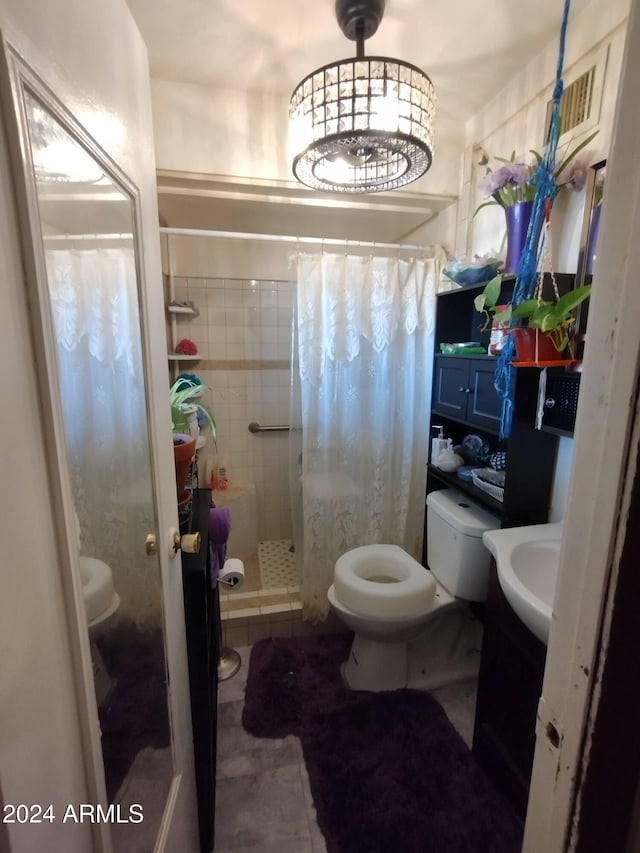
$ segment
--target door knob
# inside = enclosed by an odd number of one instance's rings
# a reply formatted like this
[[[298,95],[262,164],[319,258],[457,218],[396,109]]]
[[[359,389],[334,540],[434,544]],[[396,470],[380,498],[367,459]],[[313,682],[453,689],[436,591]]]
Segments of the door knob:
[[[147,556],[154,556],[157,554],[156,537],[154,533],[148,533],[145,539],[145,550]]]
[[[173,549],[174,553],[181,549],[184,553],[195,554],[199,552],[201,544],[201,534],[198,532],[185,534],[181,536],[178,531],[174,531],[173,538]]]

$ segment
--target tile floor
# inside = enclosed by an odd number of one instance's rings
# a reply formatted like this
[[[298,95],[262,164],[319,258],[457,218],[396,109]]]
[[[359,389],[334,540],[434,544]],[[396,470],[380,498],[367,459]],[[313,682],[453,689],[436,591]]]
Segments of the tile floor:
[[[309,784],[299,740],[293,734],[281,740],[253,737],[244,731],[241,721],[244,692],[250,654],[250,645],[237,648],[242,658],[241,670],[232,678],[219,684],[215,846],[216,853],[327,853],[323,837],[317,825]],[[476,683],[471,681],[432,691],[468,745],[471,745],[475,707]]]
[[[261,579],[261,586],[263,590],[275,587],[277,588],[297,585],[299,581],[295,560],[295,554],[291,549],[292,545],[291,540],[287,539],[273,540],[260,541],[258,545],[258,560]]]

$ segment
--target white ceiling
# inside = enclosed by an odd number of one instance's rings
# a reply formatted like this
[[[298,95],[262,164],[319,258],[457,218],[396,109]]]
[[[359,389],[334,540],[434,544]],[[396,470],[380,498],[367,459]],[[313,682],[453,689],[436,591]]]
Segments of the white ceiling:
[[[324,64],[354,55],[356,45],[343,36],[336,20],[333,0],[127,0],[148,48],[151,78],[233,89],[271,93],[282,96],[285,113],[292,90],[303,77]],[[523,66],[559,34],[564,0],[387,0],[384,16],[377,33],[367,41],[365,53],[392,56],[419,66],[431,77],[436,91],[438,115],[464,123],[490,101]],[[167,224],[197,227],[202,216],[195,207],[188,215],[184,196],[161,198],[161,213]],[[246,210],[225,205],[233,222],[246,216],[253,221],[250,230],[273,230],[260,219],[259,209],[250,203]],[[413,210],[391,239],[396,239],[436,212],[430,203],[428,215]],[[572,0],[571,18],[588,6],[589,0]],[[218,212],[216,227],[224,227],[225,215]],[[340,235],[364,238],[340,230]],[[305,230],[299,219],[299,235]],[[386,239],[382,233],[375,239]]]

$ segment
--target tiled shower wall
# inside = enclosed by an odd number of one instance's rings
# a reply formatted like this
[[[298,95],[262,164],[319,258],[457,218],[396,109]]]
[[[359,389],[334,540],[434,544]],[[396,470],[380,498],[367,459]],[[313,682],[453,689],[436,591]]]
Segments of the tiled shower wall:
[[[249,433],[248,424],[254,420],[263,425],[289,424],[290,367],[293,302],[295,286],[293,282],[207,278],[175,277],[175,297],[178,301],[191,300],[200,313],[197,318],[178,314],[178,339],[188,338],[196,344],[202,360],[180,363],[182,372],[196,373],[208,389],[202,399],[210,405],[218,427],[217,460],[226,462],[230,484],[237,486],[256,485],[258,539],[291,538],[291,515],[288,472],[288,432]]]

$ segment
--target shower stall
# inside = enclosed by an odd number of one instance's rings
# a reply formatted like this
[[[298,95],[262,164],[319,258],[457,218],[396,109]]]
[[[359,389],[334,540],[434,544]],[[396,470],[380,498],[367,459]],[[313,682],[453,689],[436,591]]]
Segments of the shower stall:
[[[292,337],[295,290],[295,281],[258,278],[220,276],[215,240],[169,237],[173,243],[166,255],[166,303],[192,303],[196,313],[175,314],[176,340],[187,339],[196,345],[199,359],[179,366],[182,372],[195,373],[205,387],[201,400],[211,409],[217,425],[217,440],[201,449],[198,455],[198,485],[212,486],[215,506],[228,506],[231,511],[231,532],[227,549],[228,556],[242,559],[245,566],[245,592],[298,586],[292,546],[291,498],[289,491],[289,425]],[[219,488],[218,470],[226,469],[226,489]],[[230,265],[233,271],[243,271],[242,262]]]
[[[354,252],[303,253],[297,243],[319,241],[263,235],[163,230],[180,242],[167,256],[170,299],[195,306],[195,313],[180,315],[172,339],[187,338],[198,348],[196,368],[218,426],[218,441],[199,452],[200,484],[213,482],[215,504],[230,506],[232,528],[227,554],[245,560],[246,591],[300,587],[305,620],[324,621],[328,611],[326,595],[336,551],[343,551],[361,540],[395,539],[410,552],[418,551],[422,536],[421,503],[428,436],[424,434],[431,382],[428,369],[439,262],[435,249],[407,259],[380,254],[390,244],[359,244]],[[301,263],[304,301],[297,312],[295,302]],[[216,470],[225,469],[228,489],[216,489]],[[306,388],[304,452],[303,448],[301,387]],[[297,361],[297,349],[304,353],[304,371]],[[296,271],[291,263],[291,249],[295,250]],[[402,245],[413,254],[421,247]]]

